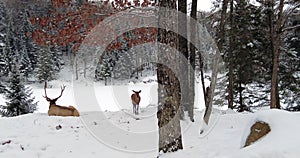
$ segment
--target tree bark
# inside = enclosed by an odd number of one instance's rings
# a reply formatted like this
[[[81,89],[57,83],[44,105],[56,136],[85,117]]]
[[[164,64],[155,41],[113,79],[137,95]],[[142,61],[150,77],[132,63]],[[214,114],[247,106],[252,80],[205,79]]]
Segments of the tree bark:
[[[208,124],[209,120],[212,110],[212,105],[214,94],[215,87],[217,79],[218,67],[218,66],[220,59],[220,55],[218,54],[216,54],[214,58],[214,61],[212,73],[212,77],[210,85],[209,91],[205,92],[207,93],[207,101],[205,113],[203,118],[206,124]],[[223,0],[221,17],[220,26],[220,30],[219,28],[218,35],[219,41],[217,42],[217,46],[220,52],[224,51],[223,50],[223,45],[225,41],[224,32],[225,34],[225,24],[226,14],[227,10],[228,0]]]
[[[228,5],[228,0],[223,0],[222,6],[221,17],[220,24],[220,28],[218,32],[218,36],[219,40],[217,43],[218,48],[221,52],[223,49],[223,45],[225,42],[225,24],[226,16]]]
[[[181,60],[180,66],[179,68],[180,70],[181,79],[180,84],[182,84],[181,95],[181,112],[182,110],[181,117],[182,121],[184,118],[184,113],[186,110],[189,114],[189,92],[190,90],[188,86],[189,85],[188,82],[189,78],[188,77],[188,63],[184,61],[188,61],[188,42],[186,38],[187,36],[187,0],[178,0],[178,11],[186,16],[179,16],[178,19],[178,30],[182,35],[181,37],[179,34],[178,39],[179,43],[178,44],[178,49],[179,51],[185,59]]]
[[[190,67],[193,69],[189,71],[189,105],[190,103],[189,110],[189,116],[191,121],[194,122],[194,107],[195,89],[195,55],[196,49],[192,43],[190,43],[190,52],[189,57],[190,61]],[[195,20],[197,20],[197,0],[192,0],[191,18]],[[195,41],[195,36],[198,31],[196,28],[195,24],[191,22],[190,29],[191,41]]]
[[[171,68],[177,68],[176,57],[175,53],[171,48],[166,49],[162,45],[158,45],[158,64],[157,68],[158,90],[158,108],[157,113],[159,132],[159,152],[173,152],[183,148],[182,141],[180,121],[180,84],[174,73]],[[158,35],[158,42],[164,44],[168,46],[176,49],[178,42],[177,35],[173,32],[168,30],[177,29],[177,22],[176,24],[177,16],[171,12],[167,12],[161,8],[158,12],[158,22],[159,26]],[[159,7],[165,7],[171,9],[176,9],[176,0],[159,0],[158,3]],[[168,65],[162,65],[166,63]]]
[[[212,110],[212,105],[214,94],[215,87],[216,85],[218,70],[218,65],[220,61],[220,55],[218,54],[216,54],[214,58],[214,62],[213,66],[212,77],[210,85],[210,87],[206,89],[207,99],[206,110],[204,116],[204,120],[207,125],[208,125],[210,117]]]
[[[275,108],[280,109],[279,99],[278,86],[278,75],[279,61],[280,47],[281,43],[282,27],[282,17],[284,4],[284,0],[280,0],[279,7],[278,18],[277,20],[275,32],[273,32],[273,38],[275,34],[275,36],[273,44],[274,44],[273,61],[272,75],[271,84],[271,101],[270,108]]]
[[[207,105],[207,94],[205,86],[204,77],[204,72],[203,68],[204,60],[202,55],[199,51],[199,61],[200,73],[202,88],[204,100],[205,105]]]
[[[230,45],[229,43],[230,47],[228,52],[229,64],[229,77],[228,94],[228,107],[229,109],[233,109],[233,49],[234,51],[233,44],[233,37],[232,37],[234,32],[233,27],[234,23],[233,14],[233,0],[230,0],[230,27],[231,25],[230,32]]]

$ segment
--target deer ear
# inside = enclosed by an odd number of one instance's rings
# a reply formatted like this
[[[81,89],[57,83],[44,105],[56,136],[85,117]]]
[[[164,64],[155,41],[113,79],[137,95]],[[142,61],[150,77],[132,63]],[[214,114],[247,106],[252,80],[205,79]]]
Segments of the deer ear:
[[[137,92],[140,93],[141,93],[141,89],[140,91]]]
[[[133,89],[132,91],[135,93],[135,91]]]

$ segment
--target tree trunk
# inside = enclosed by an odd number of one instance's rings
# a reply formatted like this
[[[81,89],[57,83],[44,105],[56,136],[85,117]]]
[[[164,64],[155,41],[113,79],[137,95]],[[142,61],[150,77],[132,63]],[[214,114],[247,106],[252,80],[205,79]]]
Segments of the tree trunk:
[[[79,79],[78,68],[78,61],[77,57],[73,57],[75,61],[75,80],[78,80]]]
[[[243,89],[241,81],[239,81],[238,84],[239,99],[239,105],[240,103],[239,107],[239,111],[237,112],[241,112],[245,111],[245,108],[243,102],[243,97],[242,93]]]
[[[284,4],[284,0],[280,0],[279,7],[278,18],[277,20],[275,32],[273,32],[273,38],[275,34],[275,36],[273,44],[274,44],[273,61],[272,75],[271,84],[271,101],[270,108],[276,108],[280,109],[280,105],[278,104],[279,100],[278,89],[278,76],[279,58],[280,50],[282,30],[282,17]]]
[[[214,94],[214,92],[216,84],[218,72],[218,66],[220,65],[218,65],[220,61],[220,55],[218,54],[216,54],[214,58],[214,61],[212,75],[210,86],[206,91],[207,97],[206,112],[205,110],[204,119],[205,123],[208,125],[209,120],[212,110],[212,105]]]
[[[190,113],[189,110],[190,103],[189,98],[189,93],[190,91],[188,81],[189,80],[188,75],[188,62],[184,62],[187,61],[188,61],[188,42],[186,38],[187,36],[187,16],[186,18],[187,12],[187,0],[178,0],[178,11],[183,14],[185,14],[185,16],[179,16],[178,19],[178,30],[182,35],[181,37],[179,34],[178,39],[178,49],[181,54],[183,54],[180,56],[186,58],[182,60],[179,60],[183,62],[178,64],[180,64],[180,75],[182,76],[181,79],[180,84],[182,84],[181,95],[181,112],[182,110],[181,117],[182,121],[184,118],[184,113],[186,110],[189,114]]]
[[[204,60],[202,55],[199,51],[199,63],[200,71],[201,81],[203,94],[204,98],[204,102],[206,106],[208,101],[207,100],[207,92],[205,88],[204,76],[203,65],[204,61],[202,60]]]
[[[195,80],[195,55],[196,49],[192,43],[190,43],[190,52],[189,57],[190,61],[190,67],[193,69],[189,71],[189,103],[190,105],[188,110],[189,112],[189,116],[191,121],[194,122],[194,107],[195,89],[195,84],[194,86]],[[193,0],[192,2],[191,17],[192,18],[195,20],[197,20],[197,0]],[[191,41],[195,41],[195,36],[198,31],[196,28],[195,24],[191,22],[190,29]]]
[[[230,34],[230,47],[228,52],[229,64],[229,77],[228,94],[228,107],[229,109],[233,109],[233,49],[234,51],[233,44],[233,37],[232,37],[234,32],[233,27],[234,22],[233,15],[233,0],[230,0],[230,27],[231,25]]]
[[[207,125],[212,111],[212,104],[214,93],[216,82],[217,81],[218,65],[220,60],[220,56],[217,51],[217,53],[214,58],[214,61],[212,73],[212,77],[210,85],[209,91],[205,92],[207,93],[207,99],[206,110],[204,116],[204,120]],[[220,24],[220,28],[218,32],[218,38],[220,39],[217,44],[219,51],[222,52],[223,50],[223,45],[225,41],[224,32],[225,34],[225,23],[228,0],[223,0],[221,17]]]
[[[183,149],[181,132],[180,119],[180,84],[173,71],[171,71],[177,68],[175,52],[171,48],[166,49],[164,45],[158,45],[158,63],[157,68],[158,90],[158,108],[157,113],[159,132],[159,152],[171,152]],[[177,15],[172,12],[167,12],[161,8],[158,13],[158,22],[159,26],[158,35],[158,42],[164,44],[168,46],[176,49],[178,43],[177,36],[174,32],[167,30],[176,30],[177,26],[176,19],[177,21]],[[171,9],[176,9],[176,0],[159,0],[159,7],[165,7]],[[165,65],[161,64],[163,63],[168,63]]]
[[[220,22],[220,28],[218,32],[218,38],[220,39],[217,44],[218,48],[221,51],[219,52],[223,51],[223,45],[225,42],[225,24],[226,16],[228,5],[228,0],[223,0],[222,6],[222,10]]]

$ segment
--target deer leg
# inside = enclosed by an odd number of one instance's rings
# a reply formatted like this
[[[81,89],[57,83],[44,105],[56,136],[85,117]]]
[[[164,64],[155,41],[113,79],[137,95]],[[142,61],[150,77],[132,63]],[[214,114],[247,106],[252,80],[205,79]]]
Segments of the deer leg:
[[[135,114],[135,104],[133,104],[133,114]]]
[[[137,104],[135,104],[134,107],[134,114],[137,115]]]

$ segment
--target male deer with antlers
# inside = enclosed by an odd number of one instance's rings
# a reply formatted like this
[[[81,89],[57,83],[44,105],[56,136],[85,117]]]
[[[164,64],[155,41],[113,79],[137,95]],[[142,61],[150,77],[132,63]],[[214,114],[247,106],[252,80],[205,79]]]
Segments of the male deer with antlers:
[[[131,90],[135,93],[131,95],[131,98],[133,106],[133,113],[137,115],[139,112],[138,113],[139,109],[139,104],[141,99],[139,95],[139,94],[141,91],[142,90],[138,91],[137,91]]]
[[[45,82],[44,88],[45,94],[44,98],[50,103],[48,113],[49,116],[80,116],[78,111],[77,110],[77,109],[72,106],[67,107],[65,106],[56,105],[56,101],[62,96],[63,92],[64,91],[66,86],[62,86],[61,88],[61,92],[60,96],[54,99],[51,99],[47,97],[46,89],[47,87],[47,83]]]

